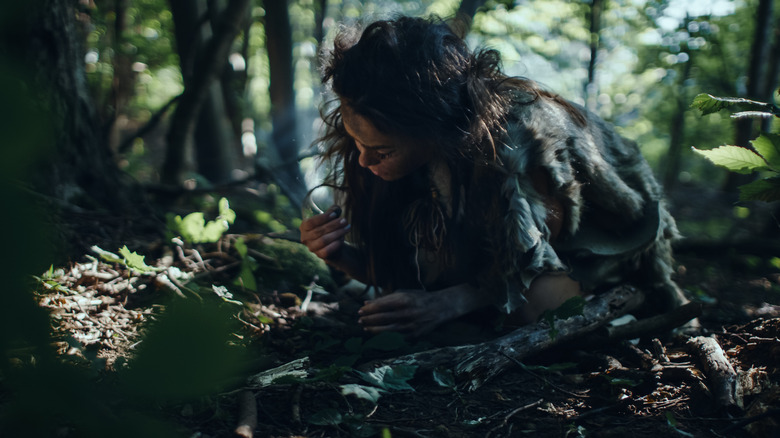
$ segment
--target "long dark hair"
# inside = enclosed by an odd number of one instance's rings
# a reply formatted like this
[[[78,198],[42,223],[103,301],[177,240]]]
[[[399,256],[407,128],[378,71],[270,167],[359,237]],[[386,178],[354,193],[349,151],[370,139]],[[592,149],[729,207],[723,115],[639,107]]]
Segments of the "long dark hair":
[[[403,16],[372,23],[361,32],[342,30],[335,39],[333,49],[323,62],[323,83],[330,86],[337,97],[347,102],[354,111],[371,121],[378,130],[388,135],[414,139],[435,149],[452,170],[453,178],[464,184],[473,174],[475,166],[483,169],[494,165],[497,147],[509,109],[520,95],[529,102],[541,97],[559,99],[538,88],[532,80],[505,76],[500,70],[500,55],[494,50],[472,51],[444,20],[437,17],[415,18]],[[395,230],[403,220],[403,210],[415,197],[426,196],[426,184],[417,184],[422,177],[417,172],[395,183],[382,181],[358,164],[359,152],[344,128],[339,106],[332,104],[323,116],[327,129],[321,140],[323,158],[331,163],[331,172],[325,182],[346,191],[343,206],[352,224],[352,241],[366,256],[369,278],[381,287],[408,287],[409,253],[399,253]]]

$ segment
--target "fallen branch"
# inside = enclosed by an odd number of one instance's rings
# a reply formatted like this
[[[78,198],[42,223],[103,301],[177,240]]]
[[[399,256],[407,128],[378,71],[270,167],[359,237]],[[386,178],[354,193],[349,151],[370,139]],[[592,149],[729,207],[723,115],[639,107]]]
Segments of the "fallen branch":
[[[632,322],[627,324],[609,327],[604,327],[595,334],[605,338],[609,341],[614,341],[637,338],[648,335],[653,335],[666,332],[683,325],[689,321],[701,315],[702,311],[702,307],[700,303],[694,302],[690,302],[668,312]]]
[[[699,336],[700,337],[691,338],[687,343],[692,355],[697,357],[707,378],[709,388],[719,406],[724,407],[730,407],[735,406],[742,407],[742,401],[738,391],[738,380],[736,372],[728,360],[723,350],[715,338]]]
[[[491,434],[504,427],[508,424],[509,419],[520,412],[537,407],[543,403],[544,399],[539,399],[539,400],[512,410],[510,413],[506,415],[501,423],[493,428],[486,434],[486,438],[489,438]]]
[[[555,321],[556,337],[551,336],[551,328],[545,321],[522,327],[502,337],[481,344],[447,347],[429,350],[383,361],[382,365],[415,365],[420,370],[430,370],[440,365],[453,369],[455,376],[467,390],[472,391],[513,364],[514,360],[520,361],[524,358],[561,343],[589,333],[611,320],[639,307],[644,298],[643,292],[629,286],[619,286],[592,299],[585,304],[583,314]]]

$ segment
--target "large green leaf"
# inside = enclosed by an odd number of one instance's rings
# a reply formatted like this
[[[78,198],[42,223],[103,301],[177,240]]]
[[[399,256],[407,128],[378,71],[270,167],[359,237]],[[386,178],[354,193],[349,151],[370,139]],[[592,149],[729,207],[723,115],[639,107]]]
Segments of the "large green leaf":
[[[385,391],[381,389],[369,386],[354,384],[345,384],[340,386],[342,395],[354,395],[359,398],[370,401],[371,403],[376,404],[378,400]]]
[[[754,200],[769,202],[780,200],[780,177],[771,177],[757,180],[739,187],[740,193],[740,200],[745,201],[756,201]]]
[[[715,164],[726,168],[734,172],[744,174],[748,174],[756,171],[769,169],[764,159],[753,151],[742,147],[729,145],[720,147],[710,150],[701,150],[694,147],[693,151],[703,156]]]
[[[407,382],[413,378],[418,366],[408,365],[402,365],[392,366],[386,365],[369,372],[358,372],[361,378],[370,383],[385,390],[409,390],[414,391],[414,388],[410,386]]]
[[[311,424],[325,426],[333,426],[341,424],[343,422],[343,418],[341,414],[335,409],[331,408],[326,408],[322,410],[314,413],[305,421]]]
[[[752,145],[759,154],[765,159],[771,169],[780,172],[780,135],[768,133],[764,133],[751,142]]]

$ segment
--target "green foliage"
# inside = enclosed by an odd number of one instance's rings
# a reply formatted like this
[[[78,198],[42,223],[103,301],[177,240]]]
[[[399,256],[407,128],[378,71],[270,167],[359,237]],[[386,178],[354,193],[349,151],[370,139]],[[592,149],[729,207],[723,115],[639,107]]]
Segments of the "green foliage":
[[[361,399],[363,399],[375,404],[377,403],[382,394],[386,392],[384,389],[368,386],[357,384],[346,384],[340,386],[342,395],[353,395]]]
[[[732,118],[739,118],[743,114],[755,117],[769,117],[775,115],[780,115],[780,110],[775,105],[751,100],[750,99],[730,97],[719,97],[708,94],[699,94],[694,99],[691,106],[700,110],[703,115],[708,115],[733,106],[743,104],[761,109],[763,111],[747,111],[734,114]]]
[[[248,255],[248,248],[243,237],[238,239],[237,239],[234,245],[241,258],[241,265],[240,272],[236,280],[237,283],[246,289],[252,291],[257,291],[257,283],[255,279],[254,272],[257,268],[258,264],[254,258]]]
[[[733,172],[744,174],[749,174],[754,172],[768,169],[766,163],[760,155],[750,150],[737,146],[723,146],[710,150],[701,150],[693,148],[694,152],[698,153],[717,165],[724,167]]]
[[[178,300],[169,304],[148,331],[128,369],[121,373],[125,393],[137,398],[157,400],[166,403],[173,403],[210,394],[215,394],[239,383],[243,372],[242,365],[246,351],[231,344],[232,334],[238,327],[229,307],[218,307],[193,300]]]
[[[130,252],[126,245],[120,249],[120,253],[124,258],[123,260],[127,267],[133,270],[143,273],[149,273],[158,270],[145,264],[145,256],[140,255],[135,252]]]
[[[303,245],[299,243],[283,239],[275,239],[267,237],[263,237],[246,241],[247,247],[265,256],[257,259],[258,265],[254,271],[256,278],[262,278],[262,285],[257,285],[266,289],[284,288],[291,291],[300,292],[306,291],[314,281],[326,291],[333,291],[336,287],[326,264]]]
[[[369,372],[363,372],[357,371],[357,374],[365,381],[375,386],[385,390],[403,391],[402,390],[414,391],[414,388],[408,383],[414,376],[417,366],[411,365],[402,365],[392,366],[386,365]]]
[[[197,212],[191,213],[183,218],[178,215],[174,217],[172,221],[169,221],[169,227],[172,232],[182,237],[185,241],[196,244],[201,243],[212,243],[218,241],[223,234],[236,219],[236,215],[234,211],[230,209],[228,200],[225,198],[221,198],[218,204],[219,214],[216,219],[206,223],[204,212]]]
[[[772,133],[762,133],[758,138],[751,141],[752,150],[738,146],[728,145],[709,150],[701,150],[694,147],[693,151],[715,164],[736,173],[745,174],[764,172],[771,174],[739,187],[741,201],[762,201],[769,202],[780,200],[780,135]],[[739,98],[723,98],[705,94],[701,94],[696,97],[692,106],[701,110],[703,114],[710,114],[737,104],[746,104],[760,107],[766,111],[744,111],[732,115],[732,117],[780,117],[780,110],[772,104],[767,104]]]

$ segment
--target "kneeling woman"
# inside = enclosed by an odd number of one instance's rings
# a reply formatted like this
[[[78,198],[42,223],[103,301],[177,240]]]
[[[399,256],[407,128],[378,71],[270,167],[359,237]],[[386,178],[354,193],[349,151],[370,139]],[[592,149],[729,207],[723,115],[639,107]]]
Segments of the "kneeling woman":
[[[301,241],[327,264],[383,291],[380,297],[368,302],[359,310],[359,322],[370,332],[390,330],[420,335],[445,322],[487,307],[501,310],[514,323],[533,322],[544,312],[579,294],[598,292],[625,281],[646,289],[655,310],[677,306],[685,300],[671,280],[670,239],[676,236],[676,228],[661,199],[661,190],[635,144],[618,137],[601,119],[524,79],[508,77],[499,70],[499,54],[491,50],[472,52],[443,20],[402,17],[370,24],[362,33],[341,32],[325,65],[323,82],[331,87],[339,101],[325,117],[327,129],[321,143],[332,170],[326,183],[339,188],[344,215],[336,207],[302,222]]]

